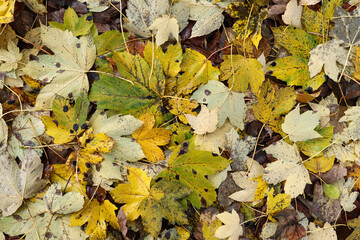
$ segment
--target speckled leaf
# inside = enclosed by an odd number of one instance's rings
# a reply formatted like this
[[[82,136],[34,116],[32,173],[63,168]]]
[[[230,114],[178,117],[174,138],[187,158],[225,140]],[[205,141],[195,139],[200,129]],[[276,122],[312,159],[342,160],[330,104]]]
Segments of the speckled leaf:
[[[204,207],[212,204],[216,199],[215,187],[208,181],[204,175],[208,175],[217,173],[226,168],[230,163],[230,161],[222,157],[214,155],[211,152],[196,150],[194,144],[194,140],[184,142],[175,149],[170,157],[167,169],[163,170],[158,176],[158,179],[164,178],[170,181],[178,182],[190,188],[193,192],[186,198],[197,208]]]
[[[338,7],[336,7],[333,20],[335,24],[335,28],[332,30],[332,34],[334,34],[336,38],[340,39],[349,44],[352,45],[360,46],[360,36],[359,32],[360,22],[360,8],[357,8],[350,12],[348,12],[342,8]]]

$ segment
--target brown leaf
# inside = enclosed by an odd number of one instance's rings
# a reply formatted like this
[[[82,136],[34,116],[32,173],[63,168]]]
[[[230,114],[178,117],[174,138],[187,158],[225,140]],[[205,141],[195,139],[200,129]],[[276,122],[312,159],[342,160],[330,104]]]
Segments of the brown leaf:
[[[275,217],[279,222],[279,224],[276,231],[274,235],[274,238],[284,239],[291,240],[296,240],[300,239],[305,236],[306,236],[306,231],[304,227],[300,224],[299,225],[299,220],[297,212],[294,210],[289,209],[285,209],[278,213]]]

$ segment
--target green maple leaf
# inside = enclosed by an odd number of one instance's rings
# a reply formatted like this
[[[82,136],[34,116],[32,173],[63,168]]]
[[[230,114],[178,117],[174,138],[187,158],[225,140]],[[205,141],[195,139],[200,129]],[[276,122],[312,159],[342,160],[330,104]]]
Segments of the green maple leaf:
[[[215,201],[217,196],[214,187],[205,176],[215,174],[226,168],[230,163],[231,161],[207,151],[196,150],[193,139],[189,141],[184,142],[175,149],[170,157],[167,168],[158,175],[158,179],[163,178],[168,179],[166,180],[177,182],[190,188],[193,192],[186,198],[197,208],[204,206],[209,206]]]

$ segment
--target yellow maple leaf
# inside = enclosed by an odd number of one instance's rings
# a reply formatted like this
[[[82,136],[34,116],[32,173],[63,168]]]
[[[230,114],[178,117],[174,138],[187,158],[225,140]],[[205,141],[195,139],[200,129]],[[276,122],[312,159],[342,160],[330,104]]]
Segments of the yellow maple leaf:
[[[281,88],[279,91],[275,92],[275,88],[273,86],[270,82],[264,82],[260,89],[260,93],[259,95],[258,102],[253,108],[254,114],[257,119],[262,122],[266,124],[276,132],[280,132],[279,124],[283,114],[285,114],[291,110],[295,103],[296,96],[294,90],[291,88]]]
[[[148,161],[153,162],[157,162],[165,159],[163,152],[158,146],[162,146],[167,145],[169,141],[171,136],[171,131],[167,130],[163,128],[153,128],[155,123],[155,119],[154,115],[150,113],[147,113],[143,115],[138,119],[144,122],[144,124],[132,134],[133,138],[139,143]]]
[[[53,169],[50,175],[50,179],[51,183],[55,183],[55,182],[59,181],[61,185],[61,189],[64,193],[71,192],[75,192],[73,191],[79,192],[83,195],[86,196],[86,182],[80,183],[80,182],[76,180],[76,175],[73,169],[65,164],[57,164],[52,166]]]
[[[138,218],[140,215],[138,208],[142,200],[149,196],[150,192],[150,184],[151,178],[147,176],[145,172],[137,168],[129,167],[128,184],[120,184],[114,189],[110,193],[113,198],[116,202],[123,203],[127,203],[123,206],[123,210],[128,220],[132,221]]]
[[[283,193],[277,194],[274,198],[273,194],[274,192],[274,188],[270,188],[272,189],[268,192],[267,205],[267,214],[270,220],[274,222],[278,222],[272,217],[282,210],[289,206],[291,202],[291,198],[290,195],[286,194],[281,194]]]
[[[304,166],[309,170],[316,173],[325,172],[329,171],[333,166],[334,164],[335,156],[334,156],[327,158],[323,156],[319,156],[321,157],[316,157],[312,158],[308,161],[304,162]]]
[[[107,136],[105,133],[93,134],[93,129],[89,128],[83,135],[79,140],[80,144],[80,148],[70,154],[66,163],[69,166],[76,167],[74,168],[84,176],[82,181],[88,177],[87,173],[92,164],[99,164],[103,160],[103,156],[99,153],[106,153],[110,152],[115,143],[115,140]]]
[[[73,214],[71,218],[70,226],[81,226],[87,222],[86,233],[90,235],[90,239],[94,240],[97,239],[106,239],[106,234],[107,224],[109,224],[114,228],[120,230],[120,227],[116,216],[115,211],[117,207],[106,199],[103,203],[99,203],[97,199],[93,199],[91,202],[85,203],[85,208],[78,212]]]
[[[188,122],[187,117],[186,119],[185,114],[191,114],[196,116],[197,115],[194,109],[198,107],[198,103],[196,101],[187,99],[177,98],[175,99],[170,99],[169,102],[169,107],[168,107],[170,112],[175,115],[178,116],[179,120],[184,123],[187,124]]]

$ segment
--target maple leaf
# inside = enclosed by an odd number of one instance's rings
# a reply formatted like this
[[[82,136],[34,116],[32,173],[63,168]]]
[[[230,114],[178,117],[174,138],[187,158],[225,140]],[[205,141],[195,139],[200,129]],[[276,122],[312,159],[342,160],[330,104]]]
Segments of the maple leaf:
[[[8,144],[7,150],[10,155],[14,158],[18,157],[21,161],[24,159],[27,153],[27,149],[30,145],[32,147],[40,145],[36,137],[44,133],[45,130],[44,125],[38,116],[29,114],[19,114],[15,119],[12,124],[12,130]],[[43,151],[39,149],[34,148],[34,150],[40,157]]]
[[[308,140],[302,142],[298,142],[296,143],[300,151],[306,155],[312,157],[318,157],[323,155],[323,151],[329,146],[331,145],[332,138],[333,134],[333,126],[329,126],[319,130],[318,132],[321,136],[321,137]]]
[[[107,224],[110,224],[114,229],[121,230],[116,216],[115,211],[118,208],[108,200],[101,203],[99,203],[97,199],[92,199],[90,202],[86,203],[86,207],[77,213],[73,213],[71,219],[70,226],[80,226],[87,223],[86,229],[86,233],[90,236],[90,239],[105,239],[107,234],[106,229],[107,231]]]
[[[162,151],[158,146],[163,146],[167,144],[170,139],[171,131],[163,128],[154,128],[155,120],[154,115],[148,113],[143,115],[138,119],[144,122],[144,124],[132,134],[133,138],[139,143],[148,161],[153,162],[157,162],[166,159]]]
[[[8,155],[4,154],[0,154],[0,165],[2,166],[0,170],[0,187],[1,191],[0,196],[0,208],[3,216],[9,216],[13,214],[22,204],[24,200],[32,197],[46,185],[47,181],[41,179],[42,175],[43,167],[40,158],[35,151],[30,149],[26,151],[25,159],[23,159],[21,168],[19,168],[15,160]]]
[[[239,187],[243,189],[232,194],[228,197],[239,202],[251,202],[255,201],[253,205],[256,205],[258,202],[255,195],[258,189],[258,186],[262,184],[258,181],[254,180],[263,174],[263,168],[259,163],[255,161],[251,163],[252,162],[250,158],[248,158],[247,161],[248,168],[250,168],[250,172],[242,171],[232,173],[232,177],[234,181]]]
[[[261,63],[257,59],[251,58],[246,58],[240,55],[228,56],[230,55],[224,55],[224,62],[221,64],[220,69],[222,73],[219,80],[223,81],[228,80],[229,86],[232,90],[238,90],[243,92],[247,91],[249,84],[252,91],[257,96],[262,83],[265,79],[264,73],[262,69],[263,67]]]
[[[359,218],[352,219],[347,221],[347,225],[352,228],[355,230],[345,239],[348,240],[355,240],[359,238],[360,234],[360,218],[358,217]]]
[[[54,52],[54,55],[43,55],[37,56],[36,60],[29,62],[22,70],[25,74],[49,84],[44,87],[40,92],[37,98],[35,108],[38,109],[48,109],[56,95],[64,96],[64,97],[71,93],[74,97],[78,97],[83,92],[87,92],[89,88],[89,84],[87,76],[87,71],[92,67],[96,57],[96,49],[92,37],[88,35],[82,36],[78,39],[69,31],[64,31],[42,25],[41,28],[41,38],[44,44]]]
[[[348,133],[349,136],[351,140],[356,140],[360,139],[360,132],[358,127],[360,123],[360,107],[354,106],[349,108],[345,111],[345,115],[339,119],[339,122],[345,122],[347,123],[347,127],[344,130],[344,132]]]
[[[295,108],[295,109],[288,113],[285,117],[285,121],[281,126],[283,131],[288,135],[290,140],[294,142],[299,141],[303,141],[315,138],[323,137],[313,129],[319,124],[320,115],[315,113],[315,114],[311,111],[307,111],[301,114],[300,113],[300,108],[299,103]]]
[[[170,157],[167,168],[162,171],[157,177],[158,180],[163,178],[169,181],[177,182],[190,188],[192,192],[187,198],[196,208],[200,208],[202,206],[207,206],[213,203],[216,199],[215,187],[206,179],[205,175],[215,174],[226,168],[230,163],[230,161],[220,156],[214,156],[211,152],[196,150],[195,148],[194,139],[184,142],[180,145],[176,147]]]
[[[136,161],[145,157],[140,145],[133,141],[131,137],[125,137],[131,134],[136,130],[140,128],[143,122],[130,115],[123,116],[119,114],[108,117],[106,113],[102,111],[97,110],[92,116],[89,122],[89,126],[93,128],[95,134],[100,133],[105,133],[109,137],[113,138],[116,142],[111,150],[111,152],[102,154],[106,160],[101,163],[102,167],[105,162],[107,162],[111,164],[113,168],[117,168],[112,165],[115,160],[120,161]],[[107,177],[108,174],[100,169],[100,174],[105,177],[105,173]]]
[[[61,191],[61,187],[59,183],[54,183],[49,188],[42,199],[37,199],[36,202],[27,202],[26,206],[24,205],[13,215],[8,217],[0,218],[0,230],[12,236],[18,236],[16,235],[26,234],[26,238],[31,240],[40,239],[85,239],[89,236],[78,227],[71,227],[69,226],[71,215],[68,214],[78,211],[83,207],[84,201],[83,196],[77,192],[70,192],[63,195]]]
[[[337,66],[336,62],[340,62],[344,66],[347,58],[348,51],[344,49],[341,45],[342,41],[335,39],[331,39],[333,40],[328,41],[324,44],[320,44],[310,51],[310,57],[308,65],[309,65],[310,78],[316,76],[322,69],[324,66],[324,71],[326,75],[330,77],[333,81],[337,82],[338,78],[339,70]]]
[[[218,122],[217,127],[222,127],[224,124],[227,118],[230,120],[231,124],[240,129],[244,129],[244,122],[246,107],[243,93],[238,93],[234,92],[229,89],[222,83],[218,81],[211,80],[209,83],[198,88],[193,94],[191,98],[195,100],[200,103],[207,104],[208,109],[211,110],[217,109],[218,118]]]
[[[301,17],[303,8],[300,4],[299,6],[297,0],[291,0],[287,3],[286,8],[286,9],[283,15],[282,14],[282,19],[286,24],[291,25],[295,27],[301,28]]]
[[[215,109],[211,111],[204,105],[201,105],[201,109],[200,113],[196,116],[189,114],[184,114],[187,119],[190,125],[194,130],[195,134],[202,134],[214,132],[217,128],[218,120],[217,110]]]
[[[109,137],[104,133],[93,134],[93,129],[89,128],[83,135],[83,136],[79,138],[79,143],[80,147],[69,155],[66,164],[75,168],[76,172],[80,172],[84,177],[83,179],[79,179],[82,181],[86,179],[88,175],[87,173],[92,164],[99,164],[103,159],[100,153],[107,153],[111,151],[111,149],[115,143],[115,140]]]
[[[18,63],[22,60],[23,55],[20,51],[16,44],[11,39],[8,43],[7,48],[9,50],[1,49],[0,50],[0,62],[1,60],[0,68],[0,72],[2,72],[10,76],[14,76],[14,69],[15,71],[18,67]]]
[[[111,30],[103,33],[94,37],[94,43],[96,47],[96,51],[98,56],[103,55],[124,47],[124,41],[127,41],[128,39],[129,34],[126,33],[125,32],[123,36],[118,30]]]
[[[162,106],[162,98],[165,88],[165,77],[159,60],[155,59],[154,62],[154,69],[152,70],[145,60],[139,55],[134,56],[127,52],[114,52],[113,56],[120,74],[124,78],[129,81],[117,79],[119,78],[102,75],[99,80],[94,83],[89,94],[89,99],[92,101],[96,101],[99,109],[108,109],[118,111],[123,114],[140,114],[150,109],[150,111],[154,112]]]
[[[217,229],[215,233],[215,237],[223,239],[224,238],[228,237],[228,240],[235,240],[239,239],[240,236],[243,235],[243,227],[240,223],[240,219],[238,214],[233,208],[231,213],[228,212],[224,212],[220,214],[215,215],[219,220],[225,224],[225,225],[221,226]]]
[[[187,48],[185,51],[181,65],[181,70],[185,72],[177,79],[177,94],[181,94],[185,95],[194,91],[196,87],[204,84],[211,80],[218,80],[220,73],[219,69],[213,66],[211,62],[205,56],[198,52],[194,50]]]
[[[186,124],[188,123],[188,121],[186,117],[187,114],[193,115],[197,115],[196,114],[195,110],[199,105],[196,101],[188,99],[178,99],[180,98],[173,99],[173,98],[169,100],[169,104],[168,108],[170,112],[178,117],[180,121]]]
[[[188,189],[180,184],[172,182],[168,182],[164,180],[160,180],[150,187],[151,178],[148,177],[145,172],[139,169],[130,167],[128,176],[129,184],[120,184],[114,189],[110,193],[116,202],[125,204],[123,208],[125,214],[128,220],[132,221],[136,219],[141,215],[143,222],[146,231],[150,233],[155,237],[159,234],[162,222],[162,218],[166,218],[172,223],[179,222],[177,223],[184,224],[188,222],[182,206],[177,200],[184,197],[190,193]]]
[[[336,38],[337,38],[344,41],[346,43],[350,45],[354,45],[359,46],[360,44],[360,35],[358,31],[358,29],[360,26],[360,9],[358,8],[357,8],[350,12],[348,12],[340,7],[336,7],[333,19],[332,19],[335,24],[334,30],[333,28],[331,32]]]
[[[169,38],[171,36],[175,38],[178,42],[179,28],[178,23],[176,19],[167,15],[163,15],[162,17],[158,18],[157,17],[148,29],[151,30],[157,30],[156,35],[156,45],[159,46],[166,42]]]
[[[174,45],[170,45],[166,50],[166,52],[163,51],[161,47],[156,47],[153,43],[149,42],[145,47],[144,52],[144,58],[149,65],[152,65],[156,58],[157,59],[159,60],[165,75],[166,76],[170,78],[176,77],[181,70],[180,66],[182,62],[183,57],[181,45],[182,44],[178,43]],[[165,84],[169,84],[168,82]]]
[[[46,133],[54,138],[54,143],[60,143],[58,144],[66,143],[71,141],[78,135],[84,131],[88,126],[86,120],[89,103],[86,95],[82,93],[75,101],[75,105],[72,100],[60,96],[56,96],[52,104],[52,109],[56,117],[42,116],[42,119],[45,125],[46,129]]]
[[[281,88],[275,94],[275,89],[270,82],[266,82],[261,86],[258,102],[253,108],[254,114],[257,119],[262,122],[266,124],[275,131],[278,132],[280,131],[278,124],[279,125],[281,119],[281,115],[285,114],[291,110],[295,103],[296,95],[292,88]]]
[[[286,194],[278,193],[275,197],[273,196],[274,192],[274,188],[270,188],[272,189],[268,192],[267,201],[267,210],[266,212],[270,220],[275,222],[275,219],[274,221],[273,216],[280,212],[282,210],[286,208],[290,205],[291,201],[291,199],[290,195]]]
[[[263,178],[267,183],[272,184],[276,184],[285,180],[286,180],[285,187],[285,193],[290,195],[291,198],[294,198],[303,193],[303,191],[307,183],[311,183],[308,171],[302,163],[302,159],[297,148],[295,144],[292,146],[288,144],[283,140],[279,140],[275,145],[271,145],[266,148],[265,151],[270,154],[278,160],[267,165],[264,171]]]
[[[357,198],[357,197],[359,194],[360,193],[356,191],[352,192],[351,191],[354,186],[355,181],[354,178],[351,177],[346,180],[343,178],[339,180],[333,185],[337,186],[339,190],[340,188],[340,203],[344,210],[344,211],[349,212],[353,211],[356,207],[356,205],[354,203]]]
[[[65,193],[72,192],[78,192],[82,194],[84,196],[86,196],[86,182],[82,183],[81,184],[78,180],[77,182],[77,177],[74,170],[69,166],[65,164],[56,164],[52,166],[52,170],[50,174],[50,179],[51,183],[59,182],[61,186],[61,190]]]
[[[78,36],[85,35],[89,33],[91,28],[93,25],[93,21],[91,20],[87,20],[89,16],[92,16],[88,14],[81,15],[80,19],[77,15],[77,14],[74,9],[68,7],[64,14],[64,18],[63,19],[64,23],[60,23],[52,21],[49,21],[49,26],[60,29],[64,31],[67,30],[71,31],[74,35],[74,36]]]

